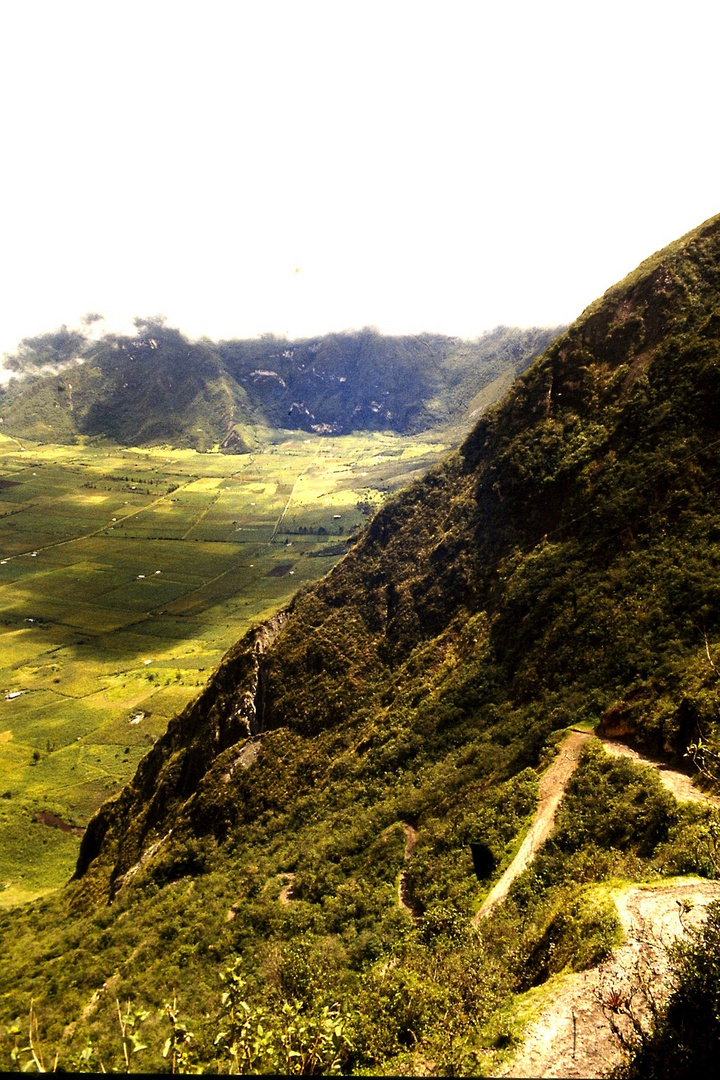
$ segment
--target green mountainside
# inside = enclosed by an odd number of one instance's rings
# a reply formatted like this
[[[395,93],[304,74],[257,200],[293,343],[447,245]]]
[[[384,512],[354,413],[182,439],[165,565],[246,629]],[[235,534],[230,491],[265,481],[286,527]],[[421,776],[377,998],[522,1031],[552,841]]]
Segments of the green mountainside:
[[[500,328],[473,342],[436,335],[388,337],[371,330],[293,341],[267,336],[253,341],[191,341],[159,320],[136,320],[136,336],[107,335],[98,341],[67,329],[25,340],[5,365],[18,376],[0,393],[0,413],[4,433],[27,439],[70,441],[78,435],[106,437],[124,445],[168,444],[206,450],[218,445],[229,452],[242,452],[256,445],[256,428],[296,429],[323,434],[390,430],[405,434],[449,424],[468,424],[474,413],[498,398],[511,382],[556,337],[561,328],[527,330]]]
[[[538,777],[570,725],[622,736],[656,756],[681,764],[693,743],[708,774],[720,746],[718,675],[720,633],[720,216],[651,258],[602,297],[517,380],[501,404],[483,417],[458,451],[382,509],[334,570],[318,584],[299,591],[285,611],[231,648],[202,695],[169,725],[121,794],[97,813],[83,839],[76,875],[64,894],[0,918],[4,967],[0,992],[0,1021],[36,1011],[44,1044],[77,1063],[86,1035],[106,1064],[118,1044],[116,998],[146,1010],[140,1068],[168,1067],[160,1052],[165,1034],[181,1066],[297,1068],[313,1039],[321,1067],[351,1071],[477,1074],[500,1069],[522,1026],[521,995],[563,970],[581,970],[602,960],[618,941],[618,923],[606,891],[609,883],[658,880],[679,874],[719,875],[712,812],[704,805],[676,803],[650,769],[606,755],[597,741],[590,741],[561,808],[554,834],[480,929],[470,920],[518,848],[538,802]],[[192,1023],[193,1042],[178,1041],[177,1010]],[[470,842],[484,846],[482,880],[474,874]]]

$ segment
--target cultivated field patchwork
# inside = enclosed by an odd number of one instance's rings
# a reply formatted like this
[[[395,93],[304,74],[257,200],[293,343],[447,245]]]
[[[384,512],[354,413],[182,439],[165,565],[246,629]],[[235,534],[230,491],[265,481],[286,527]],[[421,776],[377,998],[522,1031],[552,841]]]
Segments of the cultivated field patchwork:
[[[132,776],[140,759],[176,713],[200,691],[225,651],[254,623],[268,618],[303,584],[327,573],[386,495],[414,478],[447,451],[447,444],[382,434],[326,438],[285,432],[264,432],[254,453],[235,455],[157,448],[120,448],[92,442],[74,446],[24,443],[0,436],[0,868],[0,906],[28,900],[62,884],[73,871],[80,831],[97,807]]]

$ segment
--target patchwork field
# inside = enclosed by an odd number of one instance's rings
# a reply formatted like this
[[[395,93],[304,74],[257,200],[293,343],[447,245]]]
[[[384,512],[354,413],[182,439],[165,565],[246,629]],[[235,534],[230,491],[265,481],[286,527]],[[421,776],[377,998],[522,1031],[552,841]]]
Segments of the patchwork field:
[[[303,582],[318,579],[343,555],[349,540],[386,496],[426,469],[448,449],[446,444],[388,435],[346,436],[331,439],[275,432],[255,453],[235,456],[164,448],[118,448],[89,443],[73,446],[30,444],[0,436],[0,906],[22,902],[58,886],[72,873],[82,829],[98,805],[125,783],[170,718],[198,693],[227,648],[251,625],[275,612]]]

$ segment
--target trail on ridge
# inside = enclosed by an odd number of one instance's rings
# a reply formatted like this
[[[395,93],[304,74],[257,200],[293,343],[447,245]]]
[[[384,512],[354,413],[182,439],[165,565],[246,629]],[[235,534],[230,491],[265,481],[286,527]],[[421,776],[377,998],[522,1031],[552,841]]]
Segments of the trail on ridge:
[[[491,912],[493,908],[505,898],[513,882],[528,866],[552,830],[557,810],[568,782],[577,767],[581,750],[590,737],[590,732],[572,731],[561,743],[556,758],[542,776],[539,783],[539,801],[535,818],[515,857],[488,895],[472,921],[476,925]]]
[[[577,767],[582,747],[592,737],[591,733],[573,729],[560,745],[556,758],[540,779],[538,808],[533,823],[513,860],[488,895],[472,921],[476,926],[499,903],[505,899],[513,882],[529,865],[553,829],[556,813],[570,779]],[[648,765],[656,769],[663,785],[678,801],[693,801],[720,807],[720,799],[703,792],[694,786],[690,777],[656,760],[648,758],[632,748],[616,740],[600,739],[606,752],[614,756],[628,757],[640,764]]]
[[[623,1062],[624,1053],[610,1026],[608,1005],[615,997],[631,1002],[634,1016],[645,1027],[651,1019],[648,1001],[652,998],[660,1006],[671,990],[667,948],[671,941],[704,921],[708,903],[720,899],[720,882],[690,877],[656,884],[619,888],[612,893],[625,940],[602,964],[582,972],[557,976],[538,990],[543,996],[543,1011],[526,1031],[523,1043],[511,1064],[500,1075],[510,1077],[597,1077]],[[556,812],[590,732],[572,731],[560,744],[556,758],[540,779],[540,797],[535,819],[514,859],[489,894],[473,921],[476,925],[506,896],[514,880],[530,863],[553,828]],[[694,801],[719,807],[720,800],[695,788],[690,777],[615,740],[600,739],[610,755],[625,757],[656,769],[660,780],[678,801]],[[619,1016],[619,1026],[629,1032],[631,1020]]]
[[[631,1001],[634,1018],[647,1030],[651,1020],[650,995],[659,1006],[672,990],[668,961],[667,946],[690,927],[698,927],[706,917],[707,904],[720,898],[720,882],[688,877],[682,881],[621,889],[612,893],[626,940],[602,964],[585,971],[561,976],[542,987],[543,1010],[526,1031],[523,1043],[513,1061],[498,1075],[517,1078],[544,1077],[582,1078],[602,1076],[624,1061],[624,1053],[610,1026],[608,1005],[614,1000]],[[626,1017],[618,1016],[620,1029],[630,1035],[630,1020]]]

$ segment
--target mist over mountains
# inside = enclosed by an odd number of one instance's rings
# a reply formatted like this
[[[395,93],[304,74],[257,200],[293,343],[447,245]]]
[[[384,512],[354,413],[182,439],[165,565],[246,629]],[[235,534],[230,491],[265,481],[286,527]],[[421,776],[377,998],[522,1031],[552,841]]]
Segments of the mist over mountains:
[[[717,811],[710,802],[679,801],[662,786],[658,769],[607,753],[599,739],[588,739],[548,840],[481,926],[475,920],[483,900],[515,855],[538,807],[539,781],[569,730],[623,739],[657,760],[688,769],[710,790],[720,788],[720,584],[720,220],[718,216],[655,255],[593,304],[517,378],[503,400],[482,416],[457,451],[383,507],[331,572],[231,648],[199,697],[170,722],[123,791],[99,810],[85,832],[73,883],[37,908],[5,914],[0,924],[5,962],[2,1008],[9,1019],[33,1007],[43,1014],[43,1037],[69,1055],[89,1036],[97,1052],[110,1055],[114,1001],[98,986],[157,1010],[174,994],[193,1023],[192,1064],[229,1069],[242,1048],[250,1068],[277,1070],[290,1020],[310,1036],[291,1045],[298,1056],[323,1043],[322,1069],[393,1074],[505,1073],[523,1039],[529,1008],[546,1004],[557,977],[598,970],[623,941],[616,894],[720,876]],[[303,400],[307,425],[331,423],[312,387],[336,379],[343,425],[357,416],[424,429],[429,415],[448,421],[459,414],[416,385],[427,340],[393,339],[392,363],[374,360],[375,337],[365,332],[321,343],[202,345],[199,354],[228,410],[216,434],[237,423],[229,402],[277,418]],[[645,1055],[638,1075],[667,1075],[668,1061],[706,1066],[720,1045],[720,907],[710,907],[706,937],[690,940],[666,1017],[659,1011],[634,1051]],[[161,352],[160,340],[144,329],[138,352],[108,345],[124,380]],[[383,411],[384,370],[392,365],[407,405]],[[162,1067],[160,1020],[147,1019],[147,1067]],[[245,1005],[231,1042],[227,1006],[236,990]],[[474,399],[464,375],[451,385],[465,416]],[[448,372],[457,373],[461,351],[482,348],[445,343]],[[51,377],[26,384],[55,407]],[[1,414],[22,416],[22,384]],[[610,1013],[633,1000],[618,992],[603,1001]],[[87,389],[105,361],[86,362]],[[481,870],[474,868],[470,844],[484,849]],[[86,419],[103,406],[87,397]],[[185,345],[170,330],[174,358]],[[604,1038],[586,1024],[581,1038]]]
[[[137,320],[136,336],[109,335],[99,338],[66,329],[24,340],[5,366],[17,376],[0,391],[1,431],[20,437],[63,442],[79,435],[108,438],[126,446],[165,443],[205,450],[218,446],[229,452],[241,452],[256,444],[253,428],[292,429],[325,434],[389,430],[404,434],[471,421],[473,414],[499,395],[558,334],[561,328],[524,330],[500,327],[472,343],[439,335],[388,337],[370,329],[297,341],[269,336],[254,340],[192,341],[159,320]]]

